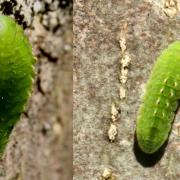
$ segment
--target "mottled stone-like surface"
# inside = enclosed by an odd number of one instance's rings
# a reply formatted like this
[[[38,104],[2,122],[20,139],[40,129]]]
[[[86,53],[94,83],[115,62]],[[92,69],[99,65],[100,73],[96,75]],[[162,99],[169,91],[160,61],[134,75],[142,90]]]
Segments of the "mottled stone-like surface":
[[[0,164],[0,179],[5,180],[67,180],[72,179],[72,41],[73,37],[72,26],[72,0],[25,0],[2,0],[0,3],[0,7],[1,13],[14,17],[16,21],[24,27],[26,35],[27,35],[32,45],[34,53],[37,58],[37,62],[36,66],[37,74],[31,97],[28,103],[26,111],[14,128],[12,132],[8,143]]]
[[[74,180],[90,180],[99,179],[105,167],[110,168],[118,180],[127,180],[131,179],[136,180],[167,180],[180,178],[180,136],[178,135],[179,113],[177,114],[169,141],[164,154],[160,154],[160,158],[156,157],[157,162],[152,165],[145,166],[155,157],[147,157],[146,162],[136,160],[144,154],[135,155],[133,148],[134,144],[134,139],[135,123],[137,115],[137,111],[140,104],[144,86],[147,80],[153,64],[163,49],[167,47],[170,43],[180,38],[180,16],[177,15],[171,18],[165,15],[163,11],[163,1],[124,0],[123,1],[115,0],[111,1],[107,0],[91,0],[83,1],[79,0],[74,2],[74,77],[73,94],[74,92],[73,127],[73,131],[74,139],[73,143],[74,157]],[[119,34],[125,22],[128,24],[127,39],[127,50],[131,57],[131,63],[129,67],[128,80],[126,86],[126,99],[119,101],[119,73],[121,53],[119,45]],[[109,123],[111,104],[114,100],[116,104],[118,104],[121,110],[121,115],[120,119],[117,123],[118,129],[118,136],[114,143],[110,143],[107,137],[107,132]]]

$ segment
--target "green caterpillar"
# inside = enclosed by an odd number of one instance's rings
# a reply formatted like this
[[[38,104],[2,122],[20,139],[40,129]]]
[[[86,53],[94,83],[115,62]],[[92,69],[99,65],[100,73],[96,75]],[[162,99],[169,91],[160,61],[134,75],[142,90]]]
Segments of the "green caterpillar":
[[[142,151],[146,153],[151,154],[155,152],[164,144],[168,137],[171,129],[172,124],[175,114],[175,112],[178,106],[178,101],[180,98],[180,41],[176,41],[170,45],[167,49],[163,51],[161,55],[158,59],[154,66],[148,82],[142,104],[139,110],[137,122],[136,127],[136,135],[138,144]]]
[[[21,114],[24,110],[25,105],[30,95],[33,79],[35,75],[34,67],[35,63],[35,59],[32,53],[32,48],[30,44],[24,34],[22,27],[17,24],[11,17],[0,15],[0,155],[2,155],[4,149],[8,141],[9,136],[14,125],[20,118]]]

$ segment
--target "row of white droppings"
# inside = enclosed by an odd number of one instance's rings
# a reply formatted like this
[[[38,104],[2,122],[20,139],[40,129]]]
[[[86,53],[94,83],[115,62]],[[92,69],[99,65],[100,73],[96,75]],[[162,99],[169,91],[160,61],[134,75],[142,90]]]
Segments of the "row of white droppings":
[[[121,29],[119,37],[119,41],[120,49],[121,49],[120,56],[123,58],[120,58],[120,64],[119,81],[120,79],[119,94],[120,100],[122,100],[125,98],[126,94],[126,85],[128,77],[128,69],[131,59],[129,54],[127,50],[126,49],[126,42],[127,26],[127,22],[125,22],[122,29]],[[108,137],[110,141],[110,142],[114,142],[117,136],[118,131],[117,130],[117,121],[119,120],[120,116],[120,107],[117,107],[114,102],[111,105],[111,112],[110,125],[108,131]],[[103,180],[114,180],[117,178],[112,174],[112,170],[108,168],[105,168],[103,173],[102,174],[100,179]]]
[[[126,84],[128,76],[128,69],[131,59],[128,52],[126,50],[126,42],[127,26],[127,22],[125,22],[119,36],[119,41],[121,52],[120,66],[119,81],[120,79],[119,94],[120,100],[124,99],[125,97],[126,88]],[[120,109],[119,107],[117,108],[114,102],[111,105],[111,112],[110,125],[108,131],[108,137],[110,141],[110,142],[114,142],[117,136],[117,121],[119,120],[120,116]],[[106,167],[101,175],[100,180],[115,180],[116,178],[113,174],[111,169],[107,168]]]
[[[121,54],[120,54],[122,58],[120,58],[120,66],[119,81],[120,79],[119,94],[120,100],[123,100],[126,96],[126,85],[128,77],[129,63],[130,65],[131,59],[129,53],[126,49],[126,42],[127,26],[127,22],[125,22],[122,29],[121,29],[119,37],[119,43],[121,51]],[[108,132],[108,137],[111,143],[112,142],[115,140],[115,139],[117,135],[117,128],[116,123],[119,118],[120,114],[120,108],[117,108],[113,102],[111,105],[111,113],[110,126]]]
[[[120,45],[121,50],[121,54],[122,58],[120,60],[120,68],[119,81],[120,79],[119,95],[120,99],[124,99],[126,95],[125,96],[126,90],[126,85],[128,77],[129,63],[130,65],[131,59],[131,58],[128,51],[126,49],[126,43],[127,27],[127,22],[125,22],[123,28],[120,33],[119,45]]]

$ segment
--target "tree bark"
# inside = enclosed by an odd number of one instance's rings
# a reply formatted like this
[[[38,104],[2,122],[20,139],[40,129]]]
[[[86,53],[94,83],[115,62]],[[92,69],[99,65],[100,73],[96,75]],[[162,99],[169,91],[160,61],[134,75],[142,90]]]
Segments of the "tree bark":
[[[74,83],[74,100],[73,117],[74,127],[73,131],[74,141],[74,180],[105,178],[102,174],[107,167],[112,173],[110,179],[131,179],[135,180],[144,179],[162,179],[179,179],[180,157],[179,150],[179,136],[177,132],[179,120],[177,114],[169,141],[164,153],[157,157],[154,157],[157,161],[150,165],[148,169],[145,168],[146,164],[138,159],[142,154],[138,155],[134,146],[134,137],[137,114],[143,92],[144,87],[156,58],[160,55],[161,51],[167,47],[171,42],[179,39],[179,12],[171,17],[164,13],[164,1],[142,0],[126,0],[122,1],[116,0],[111,1],[107,0],[90,0],[88,1],[76,1],[74,5]],[[111,103],[115,103],[120,110],[120,118],[114,123],[117,127],[118,135],[112,143],[108,140],[107,132],[111,123]],[[127,53],[132,62],[128,65],[127,82],[123,84],[125,92],[125,98],[119,99],[119,89],[122,84],[119,80],[119,74],[122,79],[122,64],[123,53]],[[122,46],[122,38],[123,31],[126,34],[125,39],[125,50]],[[123,30],[127,27],[127,32]]]
[[[64,1],[63,5],[62,2],[57,0],[53,1],[46,0],[42,1],[31,0],[23,1],[19,0],[11,1],[4,0],[0,2],[2,14],[4,14],[13,16],[19,24],[23,26],[28,37],[32,45],[34,53],[37,58],[36,68],[37,74],[31,97],[28,103],[26,112],[22,114],[20,121],[15,126],[12,132],[1,162],[0,169],[1,169],[0,174],[1,179],[12,180],[18,179],[27,180],[68,180],[72,178],[72,36],[72,1]]]

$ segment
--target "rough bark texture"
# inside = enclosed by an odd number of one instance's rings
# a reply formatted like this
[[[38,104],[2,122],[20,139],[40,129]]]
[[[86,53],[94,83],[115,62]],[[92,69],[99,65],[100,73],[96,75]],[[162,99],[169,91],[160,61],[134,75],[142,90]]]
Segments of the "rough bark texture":
[[[180,16],[176,15],[170,19],[163,11],[163,1],[133,0],[115,0],[111,1],[107,0],[95,0],[79,1],[75,1],[74,8],[74,99],[73,119],[74,125],[73,131],[74,139],[74,180],[99,179],[105,167],[110,168],[117,179],[129,180],[130,179],[137,180],[144,179],[161,180],[180,179],[180,170],[180,139],[178,131],[179,123],[179,113],[177,113],[168,144],[160,153],[149,157],[138,151],[134,145],[135,124],[137,116],[137,112],[145,83],[146,83],[154,62],[164,48],[173,41],[180,39]],[[131,58],[131,63],[129,67],[128,80],[126,86],[126,96],[124,100],[119,101],[119,77],[120,59],[122,58],[119,43],[119,34],[123,27],[125,22],[127,22],[127,37],[126,35],[127,49]],[[110,108],[113,101],[121,108],[121,117],[117,123],[118,129],[118,135],[114,143],[110,143],[107,137],[107,131],[109,126]]]
[[[22,116],[20,120],[14,128],[11,134],[11,136],[0,165],[0,179],[4,180],[60,180],[58,179],[67,180],[72,179],[72,36],[72,2],[67,0],[48,0],[42,1],[38,0],[28,0],[24,1],[20,0],[14,0],[10,1],[6,0],[0,1],[2,14],[12,15],[23,27],[32,44],[34,53],[37,58],[37,64],[36,66],[37,74],[32,94],[27,106],[27,111]]]

